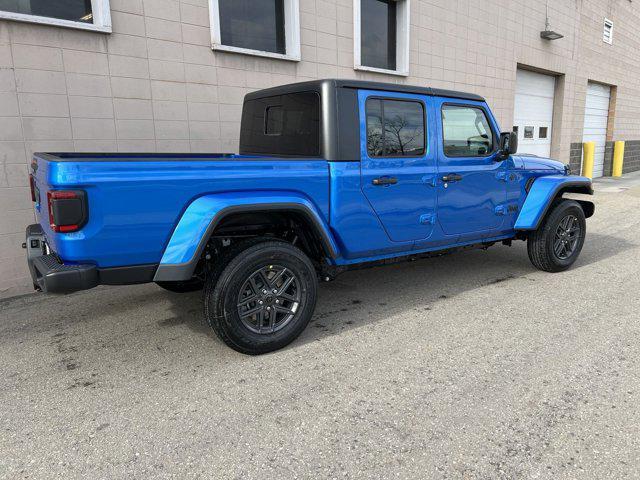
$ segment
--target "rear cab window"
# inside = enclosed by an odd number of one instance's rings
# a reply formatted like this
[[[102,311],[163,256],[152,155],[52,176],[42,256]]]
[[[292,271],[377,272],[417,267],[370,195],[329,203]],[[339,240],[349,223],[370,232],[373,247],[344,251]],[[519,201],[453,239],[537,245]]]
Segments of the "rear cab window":
[[[320,97],[318,92],[308,92],[299,92],[249,100],[245,102],[242,115],[242,126],[240,138],[240,151],[244,154],[250,154],[297,157],[320,157]]]
[[[419,101],[376,98],[370,98],[366,100],[367,152],[370,157],[419,157],[425,155],[425,139],[426,133],[424,104]]]
[[[492,154],[494,150],[495,140],[489,119],[484,109],[478,106],[451,104],[443,104],[442,111],[443,152],[448,157],[484,157]]]

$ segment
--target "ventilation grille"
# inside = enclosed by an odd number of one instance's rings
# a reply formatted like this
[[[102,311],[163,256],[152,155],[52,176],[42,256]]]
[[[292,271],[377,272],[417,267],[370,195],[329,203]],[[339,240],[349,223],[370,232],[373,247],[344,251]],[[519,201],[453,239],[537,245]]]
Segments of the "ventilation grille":
[[[610,20],[605,18],[604,22],[603,41],[608,44],[612,44],[613,36],[613,22]]]

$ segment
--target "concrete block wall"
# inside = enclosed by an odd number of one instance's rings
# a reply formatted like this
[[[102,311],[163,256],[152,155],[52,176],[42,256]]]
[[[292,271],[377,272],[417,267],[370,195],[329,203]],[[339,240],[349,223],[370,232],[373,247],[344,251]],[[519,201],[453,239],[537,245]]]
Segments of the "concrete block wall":
[[[633,141],[627,141],[625,144],[625,151],[623,167],[623,174],[632,172],[640,170],[640,140],[635,140]]]
[[[356,78],[423,85],[476,92],[486,97],[504,130],[510,130],[513,117],[515,80],[518,65],[560,74],[554,122],[553,156],[569,163],[572,143],[581,142],[586,82],[591,79],[619,86],[614,133],[616,139],[640,139],[640,125],[636,118],[640,107],[640,59],[637,55],[640,39],[636,27],[640,22],[640,7],[634,3],[611,0],[565,0],[550,3],[551,24],[566,37],[553,43],[539,38],[545,24],[545,2],[493,0],[411,0],[410,76],[402,77],[353,70],[353,0],[300,0],[301,62],[293,62],[211,50],[208,0],[110,0],[114,33],[106,34],[0,20],[0,270],[0,297],[29,291],[30,284],[21,247],[25,225],[33,221],[27,182],[27,164],[34,151],[236,152],[243,96],[249,91],[280,84],[326,77]],[[605,15],[615,21],[614,46],[602,45],[602,24]]]

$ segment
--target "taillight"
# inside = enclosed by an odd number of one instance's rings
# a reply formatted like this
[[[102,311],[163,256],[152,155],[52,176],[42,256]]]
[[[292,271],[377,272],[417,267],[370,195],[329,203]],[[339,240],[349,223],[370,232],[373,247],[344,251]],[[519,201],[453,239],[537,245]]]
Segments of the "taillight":
[[[86,223],[87,219],[86,192],[79,190],[65,190],[63,191],[51,191],[47,192],[49,217],[50,225],[53,231],[63,233],[68,233],[78,231]]]
[[[33,202],[36,202],[35,182],[35,178],[34,177],[31,173],[29,176],[29,180],[31,193],[31,197]]]

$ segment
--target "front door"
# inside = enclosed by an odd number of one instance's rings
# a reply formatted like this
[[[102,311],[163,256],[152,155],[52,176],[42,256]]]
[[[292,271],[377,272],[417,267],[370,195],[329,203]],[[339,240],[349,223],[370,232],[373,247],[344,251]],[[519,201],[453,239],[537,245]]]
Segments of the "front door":
[[[428,127],[427,119],[432,99],[426,96],[363,90],[359,92],[359,102],[361,125],[361,172],[362,190],[392,242],[409,242],[428,238],[433,231],[435,219],[436,189],[435,185],[436,161],[434,143],[435,136]]]
[[[498,152],[499,139],[497,126],[482,103],[443,99],[435,99],[435,106],[440,118],[439,124],[442,141],[438,149],[438,221],[445,235],[455,235],[481,238],[499,230],[507,212],[506,197],[507,161],[501,161]]]

